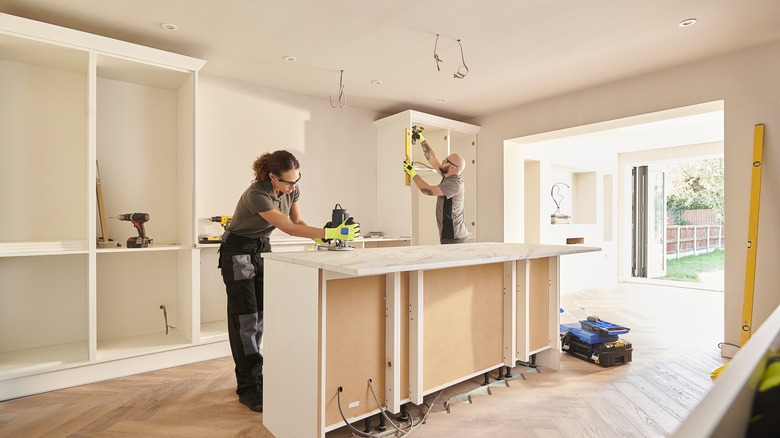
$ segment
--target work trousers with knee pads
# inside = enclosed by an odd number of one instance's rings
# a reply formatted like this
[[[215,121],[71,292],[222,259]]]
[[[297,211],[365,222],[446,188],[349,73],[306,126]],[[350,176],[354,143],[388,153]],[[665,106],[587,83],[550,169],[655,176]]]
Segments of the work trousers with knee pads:
[[[234,360],[238,394],[254,386],[262,386],[262,372],[263,358],[259,351],[263,333],[263,259],[259,254],[272,251],[269,238],[252,239],[229,233],[220,247],[219,265],[227,293],[227,315],[229,339]]]

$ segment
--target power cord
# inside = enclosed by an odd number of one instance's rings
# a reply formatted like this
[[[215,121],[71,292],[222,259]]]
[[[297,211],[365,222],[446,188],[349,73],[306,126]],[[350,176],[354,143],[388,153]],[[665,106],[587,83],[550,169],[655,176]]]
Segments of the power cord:
[[[717,344],[718,348],[721,348],[723,345],[727,345],[732,346],[737,348],[741,348],[740,346],[732,343],[726,342],[721,342]]]
[[[372,385],[372,379],[369,379],[368,382],[369,387],[377,405],[379,407],[380,411],[385,418],[396,430],[402,434],[401,436],[404,437],[410,434],[426,421],[431,411],[433,406],[442,394],[444,390],[440,391],[432,403],[428,408],[427,412],[417,425],[413,427],[410,424],[410,429],[405,432],[396,425],[387,415],[385,411],[382,407],[376,395]]]
[[[420,161],[414,161],[411,163],[413,166],[417,165],[431,170],[435,170],[433,167],[428,164],[425,163]]]
[[[440,391],[428,408],[427,412],[418,423],[414,426],[414,420],[412,416],[411,420],[409,430],[405,431],[397,426],[389,417],[383,408],[376,395],[372,385],[372,379],[368,379],[368,384],[375,401],[380,411],[386,420],[399,432],[401,437],[405,437],[410,434],[426,421],[431,412],[432,408],[445,390]],[[337,393],[337,403],[340,415],[347,426],[355,433],[362,437],[375,438],[381,438],[379,436],[364,432],[357,429],[350,424],[343,413],[340,401],[340,394],[343,390],[343,387],[339,386]]]
[[[375,438],[380,438],[380,437],[359,430],[355,428],[348,422],[343,413],[340,402],[340,394],[344,389],[340,386],[337,393],[337,401],[340,415],[347,426],[355,433],[359,435],[364,437]]]

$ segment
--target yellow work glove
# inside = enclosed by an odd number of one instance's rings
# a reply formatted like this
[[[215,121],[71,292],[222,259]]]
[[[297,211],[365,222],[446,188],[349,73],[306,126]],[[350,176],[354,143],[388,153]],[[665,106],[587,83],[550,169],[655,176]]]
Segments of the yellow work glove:
[[[324,238],[315,238],[314,241],[319,244],[328,244],[330,241],[330,239]],[[330,225],[330,221],[323,226],[324,229]]]
[[[410,178],[413,178],[417,173],[413,166],[410,162],[404,160],[403,165],[404,171],[408,174]]]
[[[349,240],[353,240],[359,237],[360,228],[359,227],[359,223],[355,223],[352,217],[350,217],[337,227],[329,228],[325,228],[326,236],[327,239]]]
[[[417,142],[418,141],[422,142],[426,140],[425,139],[423,135],[422,136],[423,128],[422,127],[418,128],[419,127],[415,126],[413,128],[412,136],[413,144]]]

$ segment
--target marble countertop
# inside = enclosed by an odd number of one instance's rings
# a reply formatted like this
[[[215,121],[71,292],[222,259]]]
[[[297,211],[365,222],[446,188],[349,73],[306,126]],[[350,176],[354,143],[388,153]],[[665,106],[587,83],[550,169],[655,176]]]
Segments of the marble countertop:
[[[277,244],[316,244],[312,239],[306,238],[284,235],[282,236],[272,236],[270,240],[272,245]],[[353,241],[358,242],[387,241],[398,241],[411,240],[411,237],[402,237],[384,236],[382,237],[359,237]]]
[[[281,236],[272,236],[270,240],[272,247],[275,245],[315,245],[316,243],[313,239],[283,235]],[[384,236],[382,237],[360,237],[354,240],[357,242],[373,242],[404,241],[410,241],[412,237]],[[195,247],[218,247],[220,243],[198,243]]]
[[[494,263],[507,261],[600,251],[599,247],[589,247],[577,245],[551,245],[486,242],[464,244],[391,247],[383,248],[360,248],[349,251],[331,251],[327,250],[262,254],[265,259],[274,260],[356,276],[383,274],[394,272],[436,269]]]

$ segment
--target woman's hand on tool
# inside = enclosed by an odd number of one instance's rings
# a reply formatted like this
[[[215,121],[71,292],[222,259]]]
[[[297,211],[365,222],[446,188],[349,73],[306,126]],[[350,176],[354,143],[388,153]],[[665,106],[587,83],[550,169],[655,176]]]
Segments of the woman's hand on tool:
[[[349,240],[353,240],[359,237],[360,230],[359,223],[355,223],[352,218],[349,218],[337,227],[325,228],[325,235],[326,239]]]

